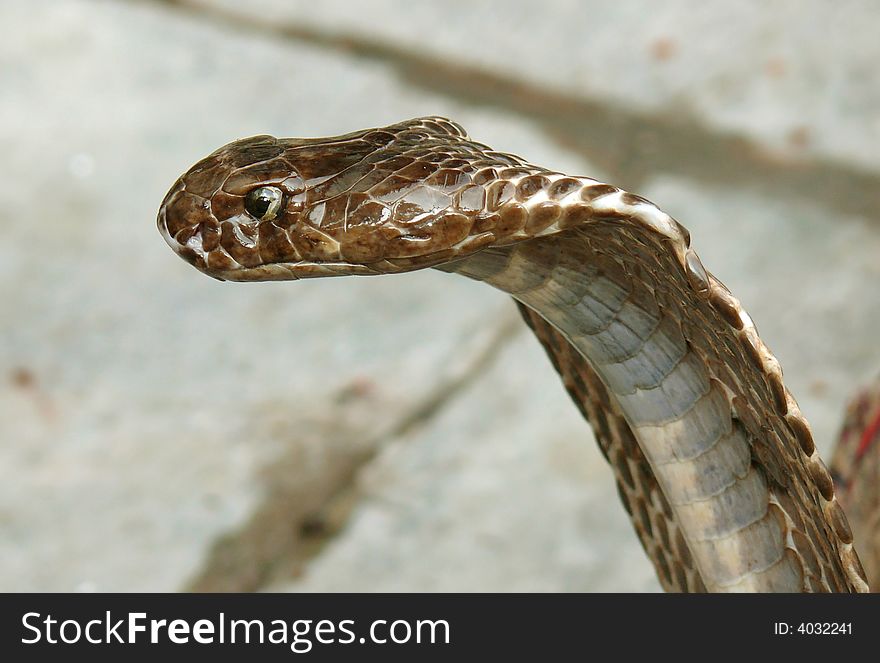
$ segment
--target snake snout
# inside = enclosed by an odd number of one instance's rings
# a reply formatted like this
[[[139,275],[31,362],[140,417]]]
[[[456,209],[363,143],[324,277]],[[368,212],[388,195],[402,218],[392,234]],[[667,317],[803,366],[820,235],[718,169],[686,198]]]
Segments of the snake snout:
[[[217,225],[210,208],[209,200],[188,191],[181,178],[172,188],[166,196],[159,210],[157,221],[158,228],[166,242],[174,251],[189,263],[203,270],[207,267],[206,260],[208,246],[206,241],[211,234],[211,229]]]

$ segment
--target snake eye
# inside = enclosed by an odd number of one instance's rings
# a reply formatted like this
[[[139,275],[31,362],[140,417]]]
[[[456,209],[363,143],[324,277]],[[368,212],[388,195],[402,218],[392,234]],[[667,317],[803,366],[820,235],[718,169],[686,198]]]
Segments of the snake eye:
[[[275,187],[260,187],[249,192],[245,199],[244,205],[247,212],[256,219],[264,221],[272,220],[277,216],[282,204],[282,194],[281,190]]]

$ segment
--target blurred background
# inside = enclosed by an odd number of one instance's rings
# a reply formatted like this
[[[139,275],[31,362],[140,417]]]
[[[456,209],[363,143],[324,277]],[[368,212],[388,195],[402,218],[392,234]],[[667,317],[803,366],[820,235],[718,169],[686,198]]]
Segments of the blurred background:
[[[880,369],[880,12],[874,2],[462,2],[255,1],[251,2],[129,2],[5,0],[0,7],[0,231],[0,591],[395,591],[656,591],[659,587],[619,503],[610,472],[550,366],[505,296],[479,284],[430,270],[405,276],[268,284],[220,283],[204,277],[173,255],[154,228],[157,207],[176,177],[202,156],[235,138],[260,133],[290,136],[332,135],[429,114],[449,115],[476,139],[556,170],[601,178],[650,198],[689,228],[703,261],[743,301],[777,356],[827,458],[848,395]]]

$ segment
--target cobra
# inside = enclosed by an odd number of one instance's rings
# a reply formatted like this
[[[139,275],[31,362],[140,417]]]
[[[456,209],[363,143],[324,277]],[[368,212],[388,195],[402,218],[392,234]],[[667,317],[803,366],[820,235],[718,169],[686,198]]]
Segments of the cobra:
[[[869,587],[830,473],[816,450],[809,425],[782,380],[782,370],[737,299],[702,265],[685,228],[648,200],[592,178],[567,176],[473,141],[459,125],[442,117],[428,117],[330,138],[297,139],[257,136],[229,143],[195,165],[172,185],[158,213],[158,227],[168,244],[187,262],[216,279],[237,281],[301,279],[324,276],[393,274],[431,267],[487,283],[511,295],[553,363],[574,402],[591,425],[616,478],[621,500],[664,588],[670,591],[867,591]]]

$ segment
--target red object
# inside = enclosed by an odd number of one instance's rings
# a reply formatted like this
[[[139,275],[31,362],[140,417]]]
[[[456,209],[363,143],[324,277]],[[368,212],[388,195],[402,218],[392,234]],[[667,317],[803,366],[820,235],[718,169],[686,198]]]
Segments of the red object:
[[[880,436],[880,412],[878,412],[872,421],[868,425],[860,437],[859,444],[856,451],[856,460],[861,459],[870,447],[873,442]]]

